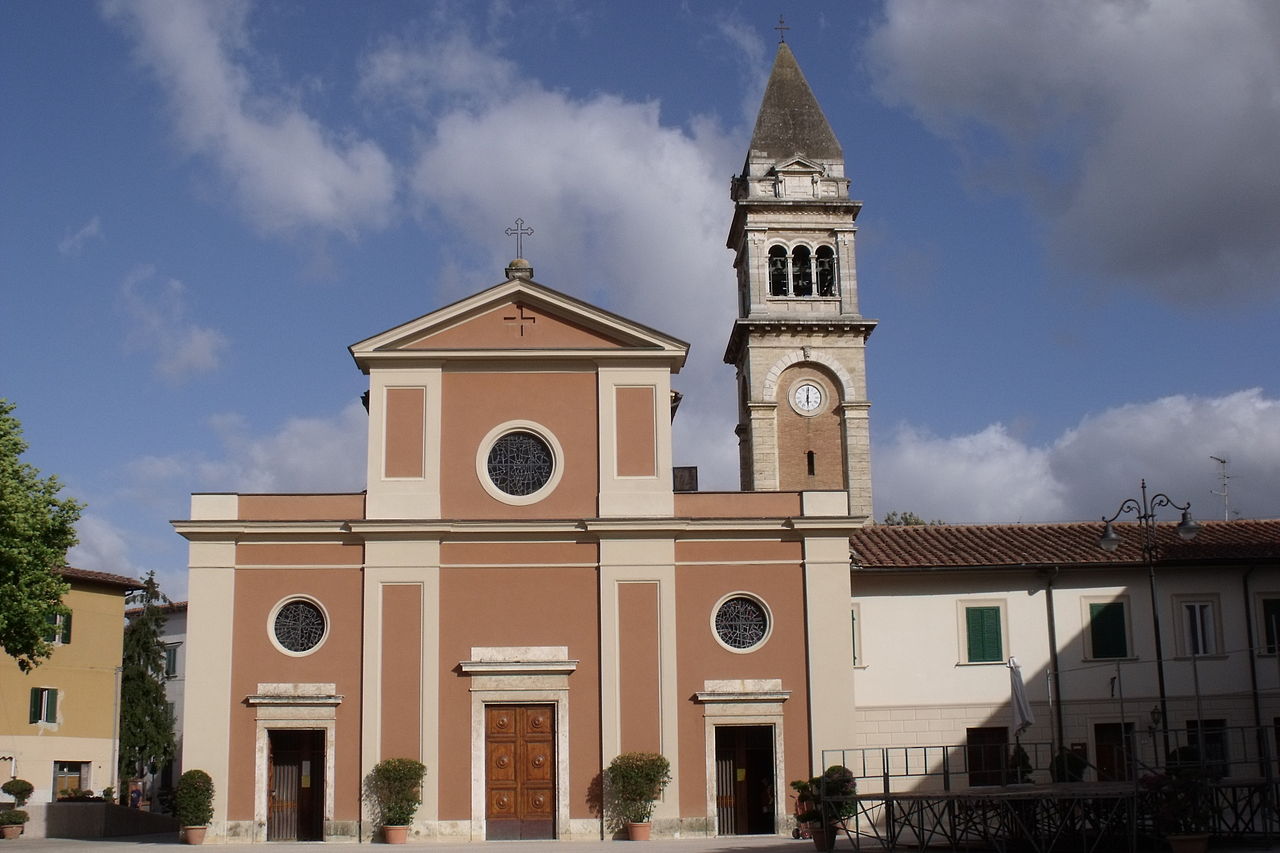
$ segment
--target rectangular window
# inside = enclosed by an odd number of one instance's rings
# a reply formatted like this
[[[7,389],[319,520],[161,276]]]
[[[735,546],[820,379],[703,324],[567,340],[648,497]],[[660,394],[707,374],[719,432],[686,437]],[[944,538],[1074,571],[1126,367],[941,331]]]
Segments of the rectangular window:
[[[1129,654],[1127,637],[1128,631],[1126,608],[1124,601],[1112,601],[1108,602],[1087,602],[1090,646],[1089,657],[1097,659],[1106,658],[1128,658]]]
[[[967,661],[971,663],[990,662],[999,662],[1004,660],[1002,642],[1001,619],[1001,608],[997,606],[966,606],[965,614]]]
[[[177,676],[178,672],[178,666],[177,655],[179,644],[173,644],[165,646],[165,669],[164,673],[167,678],[173,678]]]
[[[1280,633],[1280,598],[1268,598],[1261,599],[1261,611],[1260,615],[1264,650],[1269,654],[1275,654],[1277,650],[1277,638]]]
[[[1229,775],[1230,762],[1228,752],[1226,719],[1186,720],[1187,742],[1195,751],[1189,760],[1203,763],[1204,771],[1211,776],[1220,778]]]
[[[60,614],[52,614],[46,617],[47,628],[44,638],[46,642],[65,645],[71,643],[71,626],[72,622],[71,611]]]
[[[1178,653],[1185,656],[1217,655],[1221,646],[1218,619],[1219,602],[1217,595],[1201,594],[1174,596],[1174,610],[1177,621],[1176,625]]]
[[[38,723],[57,723],[57,708],[58,690],[51,688],[31,688],[30,697],[29,722],[33,724]]]

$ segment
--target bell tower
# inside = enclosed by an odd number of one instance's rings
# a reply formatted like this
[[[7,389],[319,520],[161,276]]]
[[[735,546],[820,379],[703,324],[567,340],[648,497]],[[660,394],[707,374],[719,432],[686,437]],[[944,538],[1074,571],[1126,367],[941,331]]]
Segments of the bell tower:
[[[841,147],[786,42],[779,45],[743,169],[730,183],[735,210],[726,246],[734,251],[739,313],[723,360],[736,368],[739,402],[738,428],[742,489],[747,490],[847,490],[850,515],[871,518],[872,508],[865,345],[877,322],[859,314],[855,257],[856,219],[862,203],[851,200]]]

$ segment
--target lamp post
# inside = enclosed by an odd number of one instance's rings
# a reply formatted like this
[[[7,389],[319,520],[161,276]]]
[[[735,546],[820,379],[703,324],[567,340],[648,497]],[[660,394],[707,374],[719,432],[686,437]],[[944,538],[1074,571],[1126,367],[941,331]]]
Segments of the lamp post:
[[[1148,498],[1146,482],[1143,478],[1140,485],[1141,501],[1129,498],[1122,502],[1116,513],[1109,518],[1103,517],[1104,530],[1098,542],[1099,547],[1108,552],[1115,552],[1121,540],[1112,523],[1123,514],[1134,514],[1142,537],[1141,545],[1144,562],[1148,572],[1157,669],[1158,695],[1165,760],[1169,756],[1168,712],[1160,618],[1155,569],[1155,562],[1158,549],[1156,534],[1156,509],[1169,506],[1182,511],[1182,517],[1176,531],[1183,541],[1191,541],[1201,529],[1189,512],[1190,503],[1179,504],[1162,492]]]

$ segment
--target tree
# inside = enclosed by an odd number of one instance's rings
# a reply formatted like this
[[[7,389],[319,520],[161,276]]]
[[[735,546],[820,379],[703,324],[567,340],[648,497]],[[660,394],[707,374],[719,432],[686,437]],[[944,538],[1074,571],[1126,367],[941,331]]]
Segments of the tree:
[[[75,528],[82,506],[72,499],[56,497],[62,486],[54,476],[41,477],[39,470],[19,460],[29,445],[23,440],[21,424],[12,414],[16,405],[0,398],[0,590],[0,646],[27,673],[51,654],[54,646],[45,639],[50,623],[67,610],[60,601],[70,588],[58,572],[65,566],[67,550],[76,543]]]
[[[156,771],[175,756],[174,720],[165,693],[165,646],[161,637],[166,621],[164,606],[170,602],[160,590],[153,570],[143,580],[143,588],[129,596],[128,603],[142,610],[125,626],[121,683],[120,728],[120,769],[122,778]]]
[[[887,513],[882,524],[889,526],[907,526],[932,524],[930,525],[942,524],[943,522],[939,520],[927,521],[913,512],[907,511],[900,512],[895,510]]]

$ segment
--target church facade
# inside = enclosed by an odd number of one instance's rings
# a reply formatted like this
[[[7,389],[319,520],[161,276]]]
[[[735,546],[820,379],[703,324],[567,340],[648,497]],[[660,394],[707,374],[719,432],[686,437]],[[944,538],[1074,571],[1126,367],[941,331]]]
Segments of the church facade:
[[[730,235],[740,299],[725,358],[737,370],[743,491],[715,494],[678,489],[672,466],[673,377],[685,362],[688,344],[538,284],[527,261],[514,260],[494,287],[352,345],[350,354],[369,379],[367,489],[356,494],[197,494],[177,531],[190,541],[188,636],[185,711],[184,767],[206,769],[218,789],[212,837],[240,841],[370,838],[362,804],[361,780],[384,757],[416,757],[428,767],[415,827],[417,837],[462,840],[607,837],[600,810],[601,770],[622,751],[661,752],[673,775],[653,818],[658,834],[774,834],[788,828],[788,782],[820,770],[822,750],[854,744],[849,537],[870,520],[871,504],[864,348],[875,323],[859,315],[854,248],[858,203],[851,200],[840,147],[786,44],[780,46],[742,174],[733,181]]]

